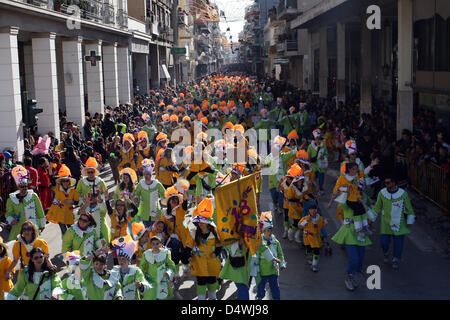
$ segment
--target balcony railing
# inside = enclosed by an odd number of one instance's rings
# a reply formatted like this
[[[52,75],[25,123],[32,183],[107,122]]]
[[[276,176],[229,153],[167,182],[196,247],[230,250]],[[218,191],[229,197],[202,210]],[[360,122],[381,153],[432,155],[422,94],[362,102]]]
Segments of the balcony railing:
[[[103,22],[106,24],[115,24],[114,13],[114,6],[109,4],[110,3],[104,3],[103,6]]]
[[[286,49],[286,43],[282,42],[283,43],[278,43],[276,46],[277,52],[284,52]]]
[[[47,7],[48,5],[48,0],[26,0],[28,1],[24,1],[27,3],[38,6],[43,7]]]
[[[298,44],[297,40],[286,40],[286,51],[298,51]]]
[[[84,0],[85,7],[84,12],[84,16],[88,19],[93,20],[98,22],[102,22],[103,18],[103,13],[102,15],[103,7],[103,3],[99,0]]]
[[[127,29],[128,27],[128,16],[127,12],[122,9],[119,9],[117,12],[116,21],[117,19],[117,24],[120,28]]]

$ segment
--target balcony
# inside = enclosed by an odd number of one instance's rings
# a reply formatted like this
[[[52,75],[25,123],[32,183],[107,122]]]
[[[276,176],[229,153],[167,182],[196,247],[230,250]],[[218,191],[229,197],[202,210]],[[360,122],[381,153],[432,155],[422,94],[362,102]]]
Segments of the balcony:
[[[146,33],[154,35],[159,36],[159,22],[152,22],[152,20],[151,19],[147,19],[146,22]]]
[[[122,29],[127,29],[128,27],[128,16],[127,12],[122,9],[119,9],[117,12],[116,19],[118,27]]]
[[[104,3],[103,6],[103,22],[106,24],[113,25],[115,24],[114,13],[114,6],[108,3]]]
[[[284,42],[280,43],[279,42],[276,46],[276,49],[278,53],[286,51],[286,43]]]
[[[282,0],[279,5],[278,8],[277,13],[278,11],[277,19],[280,20],[284,19],[289,21],[296,17],[298,12],[297,7],[297,0]]]
[[[24,2],[37,6],[47,8],[49,3],[48,4],[48,0],[28,0]]]
[[[103,7],[103,3],[99,0],[87,0],[80,2],[80,8],[85,10],[82,13],[82,17],[98,22],[102,22],[103,20],[103,13],[102,15]]]

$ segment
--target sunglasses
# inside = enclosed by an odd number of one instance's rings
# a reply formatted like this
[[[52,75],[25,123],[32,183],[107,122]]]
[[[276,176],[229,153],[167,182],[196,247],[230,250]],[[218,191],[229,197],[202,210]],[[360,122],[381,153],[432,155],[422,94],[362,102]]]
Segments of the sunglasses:
[[[95,171],[87,171],[87,174],[95,174]]]
[[[87,219],[83,219],[81,218],[78,220],[84,222],[88,223],[91,221]]]
[[[24,231],[33,231],[33,228],[31,227],[25,227],[21,230]]]
[[[60,179],[61,183],[67,183],[71,181],[69,180],[61,180]]]
[[[34,255],[33,260],[40,260],[44,258],[44,256],[42,255],[38,255],[40,256],[35,256]]]

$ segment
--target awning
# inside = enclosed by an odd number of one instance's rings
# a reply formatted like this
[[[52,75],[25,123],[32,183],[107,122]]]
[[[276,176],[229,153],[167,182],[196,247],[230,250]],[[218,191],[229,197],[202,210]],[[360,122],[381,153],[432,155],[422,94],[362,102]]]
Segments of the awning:
[[[171,80],[171,77],[165,64],[163,64],[162,66],[161,64],[161,69],[160,74],[161,72],[161,78],[166,79],[169,81]]]

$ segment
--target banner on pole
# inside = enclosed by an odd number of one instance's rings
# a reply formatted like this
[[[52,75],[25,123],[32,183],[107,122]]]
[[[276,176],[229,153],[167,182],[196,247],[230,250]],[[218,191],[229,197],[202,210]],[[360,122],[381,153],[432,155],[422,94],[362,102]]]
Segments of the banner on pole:
[[[243,238],[246,245],[252,255],[255,254],[261,242],[261,235],[258,222],[259,219],[257,210],[256,197],[256,183],[255,174],[251,174],[229,183],[216,189],[215,195],[217,218],[217,227],[221,241],[225,244],[230,244]]]

